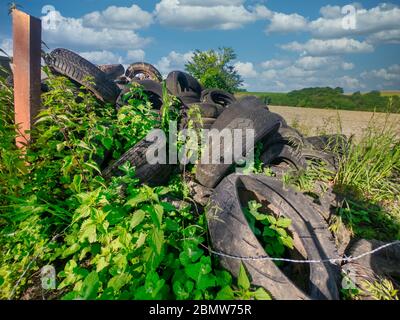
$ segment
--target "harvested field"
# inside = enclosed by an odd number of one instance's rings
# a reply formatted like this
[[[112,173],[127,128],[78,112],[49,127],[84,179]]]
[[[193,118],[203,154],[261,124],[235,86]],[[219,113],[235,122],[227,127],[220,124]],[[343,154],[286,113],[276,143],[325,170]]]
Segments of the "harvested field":
[[[281,115],[287,120],[288,124],[296,127],[306,134],[309,135],[336,133],[340,131],[347,136],[354,135],[356,139],[361,137],[363,132],[371,122],[378,126],[383,126],[387,120],[388,124],[394,126],[397,133],[400,135],[400,114],[395,114],[389,115],[381,113],[364,112],[352,111],[305,108],[301,108],[281,106],[268,106],[272,111]]]

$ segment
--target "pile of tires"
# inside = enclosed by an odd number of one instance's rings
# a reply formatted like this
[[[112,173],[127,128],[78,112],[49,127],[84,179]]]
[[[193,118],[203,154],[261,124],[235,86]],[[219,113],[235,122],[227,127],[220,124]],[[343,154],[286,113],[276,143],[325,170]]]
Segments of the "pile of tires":
[[[198,203],[203,208],[207,207],[206,213],[213,252],[219,257],[223,266],[237,277],[241,263],[245,264],[254,285],[264,287],[275,299],[339,299],[341,272],[356,274],[356,285],[361,287],[363,278],[375,279],[380,276],[399,277],[400,252],[399,246],[382,251],[372,260],[367,256],[362,259],[341,264],[338,258],[344,254],[359,255],[377,248],[382,243],[362,240],[338,250],[337,241],[329,230],[330,208],[335,197],[334,192],[327,192],[327,197],[318,201],[307,195],[283,185],[281,177],[289,171],[301,173],[313,162],[324,163],[330,171],[337,171],[342,157],[347,153],[351,142],[347,137],[340,135],[329,135],[314,137],[305,137],[297,130],[289,126],[281,116],[270,111],[265,103],[256,97],[245,97],[238,100],[231,93],[216,89],[206,89],[190,74],[180,71],[172,71],[166,78],[164,86],[161,73],[152,65],[144,62],[133,63],[126,69],[119,64],[97,66],[70,50],[58,48],[43,56],[44,61],[53,72],[67,77],[80,87],[92,92],[100,101],[113,104],[118,108],[126,104],[125,100],[131,83],[140,84],[155,112],[161,113],[166,93],[175,96],[180,102],[182,110],[181,128],[187,128],[191,121],[200,118],[197,128],[222,131],[227,130],[231,133],[238,129],[254,131],[254,145],[246,143],[247,136],[242,136],[242,145],[228,146],[216,140],[210,149],[219,148],[221,160],[218,164],[198,163],[192,183],[193,190],[201,190]],[[252,230],[242,210],[249,200],[256,200],[276,216],[288,218],[293,222],[289,230],[294,240],[294,249],[289,251],[286,258],[307,263],[289,263],[280,268],[271,260]],[[123,174],[119,169],[126,161],[136,168],[137,177],[141,182],[152,185],[167,183],[176,166],[167,164],[148,164],[145,154],[153,142],[143,139],[115,161],[101,164],[104,178],[109,179]],[[260,149],[260,159],[264,167],[272,171],[275,177],[254,174],[246,175],[233,173],[236,164],[227,164],[224,160],[226,148],[238,148],[243,161],[249,153],[253,152],[256,144]],[[9,66],[9,60],[2,59],[1,65]]]

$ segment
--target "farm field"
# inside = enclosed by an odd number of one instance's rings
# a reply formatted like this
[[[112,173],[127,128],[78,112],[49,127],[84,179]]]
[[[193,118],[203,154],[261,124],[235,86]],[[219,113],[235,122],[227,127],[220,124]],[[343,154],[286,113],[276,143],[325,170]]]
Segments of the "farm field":
[[[380,127],[385,125],[392,126],[398,135],[400,135],[400,114],[393,114],[389,115],[382,113],[377,113],[357,111],[337,110],[332,110],[309,108],[302,108],[283,106],[269,106],[270,110],[279,114],[285,118],[289,125],[296,127],[306,135],[333,134],[340,132],[348,136],[354,135],[356,139],[360,138],[371,122]]]
[[[249,95],[257,96],[265,102],[270,105],[289,106],[293,107],[327,109],[359,111],[380,112],[385,113],[389,112],[394,113],[400,113],[400,100],[399,91],[377,91],[365,92],[345,93],[343,89],[339,87],[337,88],[307,88],[286,93],[282,92],[241,92],[236,94],[237,98]]]

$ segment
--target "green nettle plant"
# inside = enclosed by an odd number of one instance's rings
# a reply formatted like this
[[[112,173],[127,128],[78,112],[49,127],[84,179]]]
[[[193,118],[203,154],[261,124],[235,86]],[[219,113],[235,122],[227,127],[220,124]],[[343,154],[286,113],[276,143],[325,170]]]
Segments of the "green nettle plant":
[[[181,176],[176,175],[170,186],[152,188],[139,183],[135,176],[135,170],[127,163],[120,168],[125,174],[107,181],[100,176],[104,157],[117,158],[143,138],[153,128],[167,129],[166,122],[179,118],[177,101],[172,98],[165,102],[161,117],[152,110],[152,106],[141,87],[133,86],[123,98],[124,105],[117,111],[113,105],[101,104],[82,88],[78,89],[68,79],[51,75],[48,81],[50,90],[42,95],[43,110],[38,115],[31,142],[23,155],[15,146],[16,128],[13,122],[13,91],[5,86],[4,80],[0,80],[0,272],[0,299],[28,297],[27,288],[36,288],[38,298],[45,294],[40,283],[40,269],[46,265],[54,266],[57,273],[57,285],[50,295],[54,298],[78,299],[214,299],[231,289],[233,294],[226,298],[269,299],[264,290],[254,290],[247,285],[233,283],[231,275],[218,266],[206,250],[207,225],[204,214],[198,214],[190,204],[177,208],[165,199],[171,197],[182,200],[189,195],[181,189],[185,184]]]
[[[290,219],[282,217],[276,217],[271,214],[264,214],[259,212],[259,209],[263,206],[255,201],[250,201],[248,204],[248,208],[244,208],[245,215],[253,232],[261,241],[265,248],[265,250],[271,257],[278,258],[283,257],[287,248],[292,249],[294,248],[293,239],[288,230],[292,222]]]

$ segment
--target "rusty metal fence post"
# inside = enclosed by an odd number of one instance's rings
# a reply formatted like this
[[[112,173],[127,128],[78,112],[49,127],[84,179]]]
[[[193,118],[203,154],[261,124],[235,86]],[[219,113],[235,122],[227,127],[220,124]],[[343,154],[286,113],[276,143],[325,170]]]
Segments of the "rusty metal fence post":
[[[13,66],[14,88],[14,97],[15,123],[19,125],[19,130],[22,135],[18,137],[16,143],[18,147],[22,147],[30,141],[30,136],[29,132],[32,128],[34,118],[37,114],[40,108],[41,80],[41,20],[16,9],[12,11],[13,25]]]

